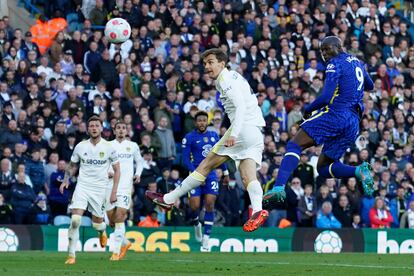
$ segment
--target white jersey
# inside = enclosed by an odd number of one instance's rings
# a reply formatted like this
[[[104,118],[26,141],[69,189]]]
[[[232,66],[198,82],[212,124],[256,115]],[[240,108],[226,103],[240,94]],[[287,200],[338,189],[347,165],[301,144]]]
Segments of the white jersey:
[[[224,68],[219,75],[216,81],[216,87],[220,93],[220,99],[231,122],[231,136],[238,137],[243,125],[249,125],[261,127],[265,126],[265,122],[255,94],[252,91],[247,81],[237,71],[229,71],[228,69]]]
[[[115,139],[109,142],[116,151],[117,155],[120,165],[121,173],[117,193],[120,194],[130,195],[132,191],[133,179],[135,175],[140,176],[142,172],[143,168],[143,159],[140,153],[139,146],[134,142],[127,140],[122,141],[121,143]],[[110,181],[111,186],[114,181]],[[134,161],[136,165],[134,170]]]
[[[108,169],[114,164],[118,163],[118,158],[115,150],[109,142],[102,138],[96,145],[91,143],[89,139],[81,142],[76,145],[71,158],[71,162],[75,163],[79,163],[79,174],[76,189],[80,189],[100,193],[106,190],[108,181]]]

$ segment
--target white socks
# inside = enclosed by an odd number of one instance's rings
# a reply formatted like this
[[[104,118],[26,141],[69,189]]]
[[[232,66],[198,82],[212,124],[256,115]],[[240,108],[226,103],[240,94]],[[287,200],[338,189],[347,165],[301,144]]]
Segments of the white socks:
[[[105,232],[106,228],[106,226],[105,222],[97,223],[93,222],[92,224],[93,228],[101,234],[101,233]]]
[[[125,231],[125,225],[122,221],[121,223],[115,223],[114,238],[113,249],[113,253],[120,254],[120,252],[121,246],[124,241]]]
[[[260,182],[257,180],[253,180],[255,181],[251,181],[247,186],[246,190],[248,191],[251,203],[252,208],[253,210],[253,214],[257,212],[262,210],[262,203],[263,191]]]
[[[182,182],[180,186],[179,186],[169,193],[165,194],[163,198],[165,203],[170,204],[174,204],[179,198],[187,193],[191,190],[199,186],[205,181],[206,177],[196,171],[192,173]]]
[[[81,216],[79,215],[72,215],[71,219],[71,223],[68,232],[69,244],[68,248],[69,254],[69,256],[74,257],[75,257],[75,254],[77,243],[79,239],[79,229],[81,222]]]

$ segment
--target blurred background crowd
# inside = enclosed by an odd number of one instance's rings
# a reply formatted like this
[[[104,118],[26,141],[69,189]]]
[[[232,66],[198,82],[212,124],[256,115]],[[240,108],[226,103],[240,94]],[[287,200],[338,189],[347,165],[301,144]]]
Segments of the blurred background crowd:
[[[322,148],[315,147],[301,154],[301,161],[288,186],[286,204],[272,208],[268,227],[291,225],[301,227],[407,227],[414,228],[414,127],[414,43],[413,6],[411,1],[359,0],[338,1],[318,0],[237,1],[141,0],[31,0],[42,12],[41,21],[64,17],[68,27],[57,33],[49,49],[44,49],[32,41],[34,33],[11,27],[7,16],[0,19],[0,101],[1,105],[0,128],[1,157],[0,202],[0,223],[53,223],[55,216],[66,215],[71,191],[61,195],[58,191],[67,163],[76,144],[87,137],[86,119],[93,114],[99,115],[104,125],[103,138],[113,140],[112,126],[121,118],[127,123],[130,138],[139,144],[145,163],[140,183],[134,185],[134,196],[129,219],[135,224],[148,220],[150,225],[188,225],[188,200],[185,196],[171,212],[166,213],[142,197],[146,189],[165,192],[176,187],[187,174],[182,165],[181,140],[185,134],[194,129],[194,116],[199,109],[209,112],[210,129],[222,135],[230,125],[224,114],[213,82],[204,72],[200,55],[205,49],[216,47],[228,52],[230,68],[241,73],[255,91],[268,127],[264,129],[265,148],[262,166],[258,175],[265,191],[272,189],[285,149],[286,142],[297,132],[302,109],[320,94],[323,88],[325,66],[318,50],[321,40],[327,35],[336,35],[341,38],[347,51],[364,61],[375,84],[375,89],[364,96],[365,112],[360,126],[361,134],[342,159],[346,164],[358,164],[366,160],[372,165],[375,175],[375,193],[373,197],[364,196],[355,178],[340,180],[319,177],[315,167]],[[227,185],[220,184],[220,192],[216,204],[216,226],[239,226],[249,215],[249,202],[234,164],[228,163],[232,181]],[[103,35],[103,25],[113,17],[123,17],[132,25],[131,39],[120,45],[110,44]],[[222,178],[222,171],[217,170],[218,177]]]

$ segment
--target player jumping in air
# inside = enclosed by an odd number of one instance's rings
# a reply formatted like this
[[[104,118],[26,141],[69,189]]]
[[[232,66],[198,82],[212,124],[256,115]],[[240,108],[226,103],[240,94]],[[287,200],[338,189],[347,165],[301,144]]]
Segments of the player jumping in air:
[[[208,241],[214,221],[214,207],[219,188],[219,183],[215,172],[214,170],[206,176],[205,184],[195,188],[190,191],[190,207],[192,211],[192,220],[195,230],[195,236],[198,242],[202,242],[201,251],[209,251]],[[186,135],[182,142],[183,154],[183,161],[186,168],[191,172],[195,171],[197,167],[208,154],[215,144],[219,141],[219,137],[216,132],[211,131],[207,131],[208,121],[208,113],[201,111],[195,115],[196,129]],[[199,221],[200,197],[204,195],[204,205],[205,209],[204,222],[204,235],[202,235],[202,229],[201,224]],[[222,167],[225,176],[223,181],[228,183],[229,178],[227,168],[223,162]]]
[[[256,97],[252,92],[248,83],[238,72],[226,70],[227,55],[220,49],[214,48],[206,51],[202,54],[203,63],[207,74],[216,81],[216,87],[221,94],[220,99],[231,122],[231,126],[202,162],[199,165],[176,189],[169,193],[164,195],[147,191],[146,196],[155,203],[167,209],[172,208],[173,203],[179,198],[191,190],[203,184],[211,171],[230,159],[234,160],[239,171],[244,185],[248,192],[253,210],[252,217],[243,225],[243,230],[249,232],[256,230],[265,222],[268,216],[268,211],[262,209],[262,200],[263,192],[261,185],[256,176],[256,171],[260,167],[262,159],[262,152],[264,148],[263,137],[261,128],[266,125]]]
[[[69,256],[64,264],[75,264],[76,260],[75,254],[77,243],[79,239],[79,229],[81,222],[81,218],[85,210],[89,210],[92,214],[93,227],[98,231],[100,243],[101,247],[105,247],[107,242],[106,225],[103,220],[106,200],[106,191],[108,183],[108,170],[111,165],[114,172],[114,182],[110,197],[110,202],[113,203],[117,201],[117,192],[120,175],[120,167],[116,152],[108,141],[101,138],[102,126],[100,119],[96,116],[92,116],[87,123],[90,139],[81,142],[75,147],[69,164],[65,172],[64,180],[60,187],[61,194],[69,185],[69,178],[75,164],[79,164],[79,174],[76,187],[69,207],[72,213],[71,222],[68,233],[69,243]]]
[[[138,183],[143,169],[143,159],[141,156],[139,146],[134,142],[127,140],[127,129],[126,124],[122,121],[118,121],[115,125],[115,139],[109,143],[116,151],[122,172],[120,177],[119,184],[117,191],[117,199],[115,203],[110,203],[110,195],[112,190],[113,182],[111,178],[107,191],[107,201],[106,210],[110,224],[115,226],[114,233],[113,254],[109,260],[117,261],[125,257],[127,251],[131,245],[131,244],[125,236],[125,221],[127,217],[127,213],[130,207],[133,182]],[[109,175],[112,179],[113,174],[110,169]],[[135,163],[135,171],[134,168],[134,161]]]
[[[305,107],[304,121],[296,135],[287,143],[287,148],[279,170],[275,185],[272,190],[266,193],[263,199],[263,203],[266,207],[270,204],[284,201],[286,196],[285,191],[285,186],[292,173],[298,165],[301,152],[305,149],[317,145],[323,145],[322,153],[318,160],[317,169],[320,175],[327,178],[344,178],[357,177],[361,182],[365,193],[369,195],[373,194],[373,180],[370,166],[365,162],[356,167],[343,164],[339,160],[345,152],[355,141],[359,132],[359,123],[364,110],[363,101],[364,90],[368,91],[373,89],[373,82],[367,73],[362,63],[355,57],[343,51],[341,40],[335,36],[327,36],[321,44],[321,56],[327,64],[325,73],[326,77],[324,89],[321,95],[309,105]]]

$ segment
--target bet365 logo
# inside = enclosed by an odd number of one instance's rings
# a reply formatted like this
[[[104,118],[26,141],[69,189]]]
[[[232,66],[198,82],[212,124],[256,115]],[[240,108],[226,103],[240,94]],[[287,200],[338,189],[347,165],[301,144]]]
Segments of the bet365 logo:
[[[414,239],[407,239],[403,240],[400,244],[397,240],[392,239],[388,239],[388,235],[387,231],[378,231],[377,234],[377,253],[383,254],[392,253],[390,254],[406,253],[410,254],[414,253]]]

